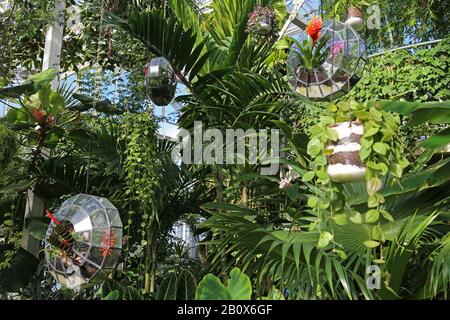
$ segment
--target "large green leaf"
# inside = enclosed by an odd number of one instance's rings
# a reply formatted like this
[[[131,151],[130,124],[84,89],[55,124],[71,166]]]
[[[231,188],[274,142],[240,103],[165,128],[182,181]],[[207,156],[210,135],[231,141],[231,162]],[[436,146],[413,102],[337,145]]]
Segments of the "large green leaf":
[[[183,269],[179,275],[178,277],[177,294],[177,300],[191,300],[195,299],[195,295],[197,284],[196,286],[196,281],[194,275],[189,270],[185,269]]]
[[[4,261],[6,252],[15,252],[12,257],[7,266],[0,269],[0,286],[4,289],[10,292],[18,292],[20,288],[25,288],[32,279],[39,264],[39,259],[21,247],[16,252],[12,245],[0,245],[0,261]]]
[[[382,102],[371,102],[372,105],[383,110],[388,111],[395,112],[407,116],[412,116],[412,125],[418,125],[427,122],[435,124],[450,123],[450,102],[448,101],[443,102],[425,103],[408,102],[388,101],[384,101]]]
[[[172,273],[163,280],[158,289],[157,294],[156,296],[157,300],[176,300],[177,298],[177,285],[178,281],[177,276],[176,274]]]
[[[252,292],[252,287],[250,279],[247,275],[241,272],[238,268],[234,268],[231,272],[230,277],[226,286],[223,285],[219,278],[211,274],[206,275],[197,287],[196,296],[196,300],[250,300]]]
[[[446,145],[450,144],[450,128],[448,128],[433,135],[419,145],[419,146],[430,149],[434,149],[446,146]]]
[[[45,218],[29,217],[25,219],[25,227],[28,232],[35,238],[39,240],[44,241],[46,237],[46,232],[48,228],[48,223]]]

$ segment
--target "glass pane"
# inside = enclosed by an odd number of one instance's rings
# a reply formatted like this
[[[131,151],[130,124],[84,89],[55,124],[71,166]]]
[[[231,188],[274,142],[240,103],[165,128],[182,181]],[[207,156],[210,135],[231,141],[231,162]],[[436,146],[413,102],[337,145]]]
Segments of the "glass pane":
[[[90,197],[90,198],[83,206],[89,214],[93,212],[98,209],[101,209],[102,207],[100,203],[93,197]]]
[[[103,229],[108,228],[109,225],[107,221],[106,213],[104,209],[97,209],[99,210],[95,210],[91,215],[91,219],[92,223],[94,229]]]
[[[73,204],[77,205],[81,205],[80,206],[84,204],[90,197],[90,196],[83,194],[79,194],[81,195],[76,196],[76,198],[73,202]]]
[[[82,276],[86,279],[90,280],[96,274],[99,269],[98,267],[88,262],[85,262],[80,268],[80,272]]]
[[[121,251],[120,249],[110,249],[107,254],[105,258],[104,267],[107,268],[114,268],[120,255]]]
[[[106,211],[108,216],[109,222],[111,226],[120,227],[122,227],[122,224],[118,210],[114,208],[114,209],[107,208]]]
[[[100,266],[102,265],[104,258],[107,254],[108,252],[108,248],[106,247],[91,247],[91,249],[88,256],[88,260],[93,263]]]
[[[63,208],[56,213],[55,217],[60,221],[64,220],[71,221],[71,220],[75,215],[78,208],[77,206],[69,206]]]
[[[108,246],[110,228],[106,227],[103,228],[92,230],[91,246],[101,247]]]
[[[64,201],[64,202],[61,207],[65,207],[70,205],[71,204],[72,204],[75,199],[75,197],[72,197],[68,199]]]
[[[86,258],[88,254],[90,247],[87,243],[80,242],[76,242],[74,246],[74,251],[79,255],[84,258]]]
[[[115,208],[115,207],[108,199],[101,197],[96,197],[96,198],[100,203],[103,206],[109,208]]]
[[[111,269],[101,269],[92,279],[91,281],[94,282],[101,282],[105,280],[113,270]]]
[[[112,234],[111,238],[115,239],[112,241],[110,241],[110,246],[116,248],[122,248],[123,229],[121,228],[111,228],[111,234]]]

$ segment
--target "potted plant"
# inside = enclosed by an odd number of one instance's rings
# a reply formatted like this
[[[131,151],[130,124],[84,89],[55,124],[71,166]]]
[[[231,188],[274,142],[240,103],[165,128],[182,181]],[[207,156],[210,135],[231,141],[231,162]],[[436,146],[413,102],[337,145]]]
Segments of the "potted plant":
[[[357,31],[362,30],[364,26],[364,15],[362,11],[357,7],[352,5],[348,8],[347,13],[346,20],[345,24],[350,27]]]
[[[273,8],[269,6],[265,6],[257,5],[254,11],[249,14],[246,32],[257,35],[263,35],[276,34],[277,24],[275,17],[276,15]]]
[[[361,121],[346,121],[344,122],[334,123],[329,127],[337,133],[337,140],[330,143],[327,147],[327,153],[331,153],[328,157],[328,163],[327,172],[331,180],[337,182],[348,182],[365,180],[366,166],[361,160],[360,154],[361,146],[360,142],[364,132],[364,127]]]
[[[376,194],[382,187],[381,177],[389,174],[395,178],[401,178],[404,170],[409,164],[406,155],[404,144],[399,135],[400,117],[391,113],[378,110],[369,103],[348,102],[330,103],[328,107],[329,115],[321,117],[316,125],[310,128],[310,140],[308,144],[307,152],[311,158],[311,169],[307,176],[310,181],[316,176],[318,183],[326,184],[334,182],[351,182],[365,180],[370,206],[384,202],[382,195]]]
[[[345,24],[350,27],[354,29],[355,31],[359,31],[363,29],[364,25],[364,17],[363,8],[371,5],[376,2],[373,0],[338,0],[335,5],[334,10],[336,17],[340,14],[344,13],[345,17],[346,17]]]

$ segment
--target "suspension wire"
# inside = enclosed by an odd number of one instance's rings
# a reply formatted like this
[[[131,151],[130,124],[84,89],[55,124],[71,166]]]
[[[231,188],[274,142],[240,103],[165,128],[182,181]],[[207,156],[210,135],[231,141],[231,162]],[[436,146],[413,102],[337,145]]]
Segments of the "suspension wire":
[[[92,115],[96,115],[96,106],[98,97],[100,93],[99,90],[100,85],[99,81],[103,78],[103,70],[99,64],[100,56],[100,52],[101,42],[103,34],[103,27],[105,8],[105,0],[101,0],[101,4],[100,24],[99,29],[99,36],[96,55],[95,67],[98,68],[95,73],[94,82],[93,110]],[[92,156],[92,137],[93,133],[91,129],[89,141],[88,156],[88,162],[87,164],[86,175],[85,192],[88,193],[89,189],[89,178],[91,166]],[[102,74],[99,74],[99,70],[101,68]]]
[[[90,171],[92,156],[92,138],[93,132],[90,132],[88,157],[88,161],[86,173],[86,180],[85,193],[88,194],[89,186],[89,179]]]
[[[348,24],[346,24],[345,27],[346,42],[346,46],[347,54],[349,55],[349,59],[351,58],[349,46],[349,32],[353,31],[351,26]],[[350,92],[351,88],[350,82],[351,78],[349,73],[348,75],[347,84],[347,94]],[[347,3],[346,9],[347,19],[349,18],[348,12],[349,8],[349,6]],[[351,102],[348,98],[349,110],[351,110]],[[350,126],[351,126],[353,118],[350,115]],[[350,70],[346,70],[347,72],[351,72]]]

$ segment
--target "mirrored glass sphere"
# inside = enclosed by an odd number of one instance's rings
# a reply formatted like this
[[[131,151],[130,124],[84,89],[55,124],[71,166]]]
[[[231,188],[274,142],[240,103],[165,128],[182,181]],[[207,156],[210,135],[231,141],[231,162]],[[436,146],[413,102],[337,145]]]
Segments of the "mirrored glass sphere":
[[[70,288],[85,287],[103,281],[114,269],[122,249],[122,233],[123,227],[118,210],[108,199],[84,194],[80,194],[65,201],[61,207],[54,215],[56,222],[52,221],[47,230],[45,252],[49,270],[55,279],[61,284]]]
[[[165,106],[169,104],[173,99],[175,95],[176,90],[177,82],[174,71],[168,60],[162,57],[158,57],[151,60],[151,62],[146,66],[145,71],[145,84],[149,94],[152,100],[156,105],[161,106]]]

